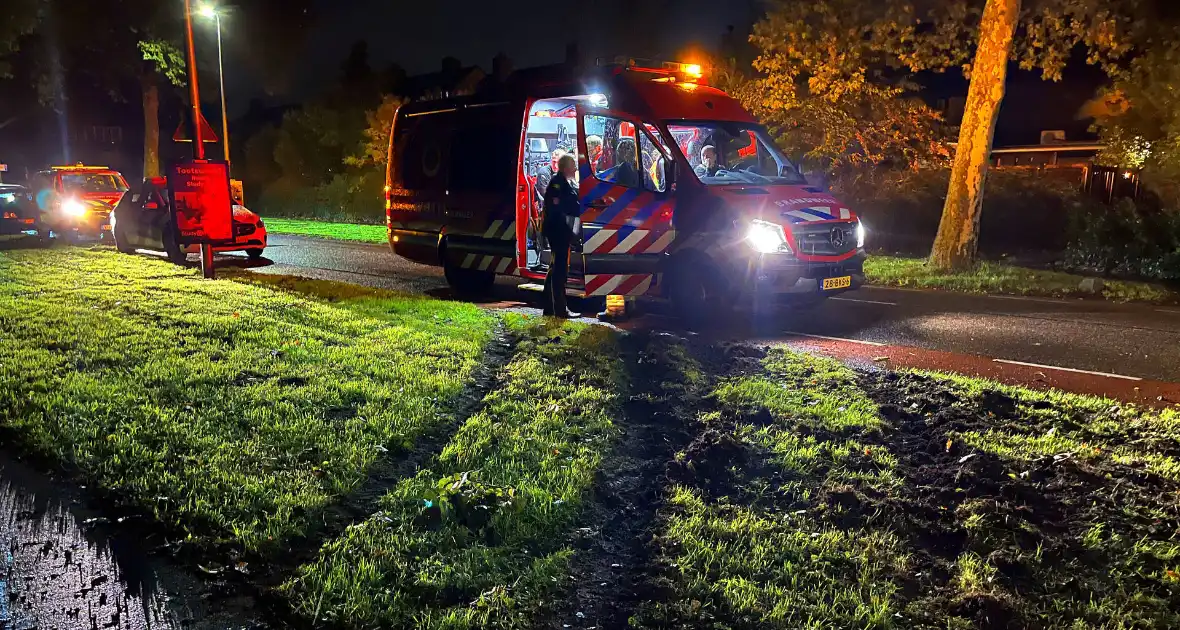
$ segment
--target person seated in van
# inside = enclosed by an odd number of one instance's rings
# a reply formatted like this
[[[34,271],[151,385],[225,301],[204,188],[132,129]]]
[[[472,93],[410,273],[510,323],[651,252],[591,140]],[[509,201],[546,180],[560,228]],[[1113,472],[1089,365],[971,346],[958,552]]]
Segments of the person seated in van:
[[[622,186],[639,187],[639,175],[635,165],[636,159],[636,148],[635,139],[628,137],[624,137],[619,140],[616,147],[616,153],[618,164],[614,172],[614,182]]]
[[[553,174],[559,172],[559,161],[561,157],[567,154],[566,149],[558,148],[551,153],[551,170]]]
[[[705,145],[701,151],[701,163],[697,165],[694,169],[695,174],[699,177],[714,177],[719,169],[715,147],[711,145]]]
[[[601,137],[597,135],[590,135],[586,137],[586,143],[590,164],[594,172],[598,172],[598,164],[603,152],[603,142]]]

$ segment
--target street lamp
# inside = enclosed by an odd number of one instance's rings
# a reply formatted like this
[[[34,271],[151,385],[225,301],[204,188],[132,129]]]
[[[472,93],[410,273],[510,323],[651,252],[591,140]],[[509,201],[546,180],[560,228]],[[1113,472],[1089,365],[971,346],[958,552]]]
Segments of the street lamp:
[[[197,12],[201,17],[214,20],[216,25],[221,106],[224,159],[228,165],[230,161],[230,152],[228,127],[222,49],[221,24],[220,19],[222,14],[215,7],[209,4],[202,4]]]

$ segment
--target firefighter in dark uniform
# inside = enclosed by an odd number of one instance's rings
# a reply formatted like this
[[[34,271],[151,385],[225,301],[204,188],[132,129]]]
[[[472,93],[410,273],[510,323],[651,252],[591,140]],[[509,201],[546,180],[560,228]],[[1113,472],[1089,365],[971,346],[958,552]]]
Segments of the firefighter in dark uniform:
[[[552,178],[545,192],[542,232],[551,249],[552,257],[546,277],[544,315],[566,318],[578,317],[578,314],[568,312],[566,304],[566,286],[574,222],[581,215],[578,193],[572,182],[578,168],[575,157],[567,154],[560,157],[558,164],[558,171]]]

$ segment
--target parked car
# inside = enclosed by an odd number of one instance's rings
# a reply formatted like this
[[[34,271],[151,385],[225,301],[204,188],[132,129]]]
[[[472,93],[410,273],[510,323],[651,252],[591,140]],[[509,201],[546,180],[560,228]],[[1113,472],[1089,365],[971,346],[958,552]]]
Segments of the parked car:
[[[107,167],[78,164],[67,166],[53,166],[32,176],[29,189],[32,201],[41,214],[40,219],[50,238],[89,239],[105,239],[110,237],[109,217],[112,210],[121,200],[128,189],[127,183],[120,173]]]
[[[41,214],[37,209],[27,189],[23,186],[12,184],[0,184],[0,236],[42,236]]]
[[[125,196],[111,215],[112,232],[119,252],[132,253],[139,249],[145,249],[165,252],[169,259],[179,264],[185,261],[188,253],[195,253],[200,249],[198,245],[180,246],[175,228],[169,212],[169,199],[166,177],[146,178],[139,192]],[[267,233],[261,217],[236,202],[233,207],[233,223],[234,241],[232,245],[214,247],[214,252],[244,251],[250,259],[260,259],[267,245]]]

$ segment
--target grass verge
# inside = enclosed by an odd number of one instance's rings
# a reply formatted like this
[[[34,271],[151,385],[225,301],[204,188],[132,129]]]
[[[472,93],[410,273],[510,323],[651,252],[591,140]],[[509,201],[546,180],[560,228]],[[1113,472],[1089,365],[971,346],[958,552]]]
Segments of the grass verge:
[[[384,225],[373,225],[297,219],[278,218],[266,217],[265,222],[268,233],[277,234],[289,234],[352,241],[383,244],[387,242],[386,229]]]
[[[644,604],[635,620],[640,627],[826,628],[838,627],[955,628],[1057,627],[1164,628],[1180,627],[1180,490],[1176,462],[1180,413],[1141,410],[1087,397],[1029,391],[963,377],[886,373],[861,374],[830,361],[774,348],[759,361],[760,369],[722,379],[715,391],[716,410],[704,418],[702,437],[677,457],[684,473],[672,476],[673,495],[657,545],[666,597]]]
[[[448,404],[460,394],[492,335],[496,319],[479,308],[330,283],[287,280],[282,287],[232,280],[202,281],[198,272],[159,261],[102,250],[69,249],[0,252],[0,425],[10,440],[77,473],[79,477],[148,512],[200,544],[226,543],[250,552],[271,553],[282,550],[284,541],[314,528],[318,515],[357,487],[386,452],[413,448],[416,438],[441,421]]]
[[[1082,291],[1079,286],[1085,276],[1056,271],[1034,269],[983,260],[970,270],[959,272],[944,272],[930,268],[925,259],[899,257],[873,254],[865,260],[866,282],[875,285],[944,290],[980,294],[1003,294],[1052,297],[1099,297],[1119,302],[1134,301],[1157,303],[1174,303],[1180,300],[1180,294],[1159,285],[1139,281],[1105,280],[1102,291],[1098,294]]]
[[[602,327],[531,321],[510,316],[508,323],[523,340],[479,412],[469,418],[429,468],[397,484],[381,501],[381,510],[323,547],[319,556],[283,587],[301,613],[315,622],[358,627],[465,628],[474,627],[535,628],[549,597],[564,586],[572,551],[565,542],[581,514],[601,461],[618,436],[613,421],[625,386],[613,334]]]

